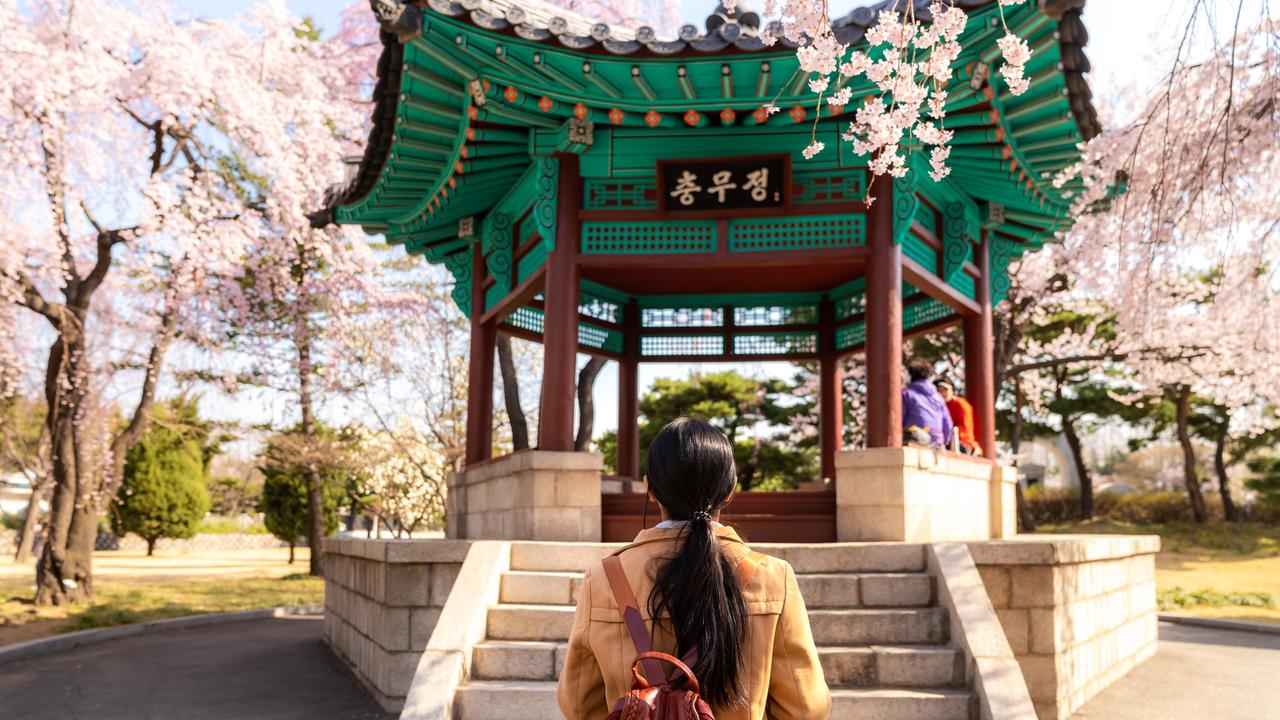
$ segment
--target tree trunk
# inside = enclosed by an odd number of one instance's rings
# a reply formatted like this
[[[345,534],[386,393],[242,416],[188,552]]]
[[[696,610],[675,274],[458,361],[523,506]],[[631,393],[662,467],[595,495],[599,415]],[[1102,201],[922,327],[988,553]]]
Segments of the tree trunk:
[[[24,563],[32,557],[36,528],[39,523],[41,511],[40,503],[44,496],[46,485],[43,481],[33,485],[32,493],[29,499],[23,524],[20,531],[19,542],[14,558],[16,563]]]
[[[1093,518],[1094,512],[1094,503],[1092,479],[1084,459],[1080,439],[1074,425],[1074,421],[1068,414],[1062,417],[1063,431],[1069,446],[1080,483],[1080,509],[1082,519],[1088,520]]]
[[[593,393],[594,385],[599,373],[606,364],[606,359],[592,355],[580,372],[578,378],[577,391],[579,410],[579,425],[575,441],[575,451],[584,452],[589,449],[593,433],[594,419],[594,410]]]
[[[1015,383],[1015,412],[1010,441],[1010,450],[1013,457],[1014,468],[1018,467],[1021,437],[1024,422],[1022,413],[1024,398],[1020,383]],[[1037,527],[1024,493],[1021,480],[1015,484],[1016,505],[1019,523],[1024,532],[1034,532]]]
[[[154,556],[154,551],[157,539],[155,538],[146,538],[147,546],[147,557],[151,557]]]
[[[1196,458],[1189,427],[1191,389],[1187,385],[1179,386],[1177,400],[1177,435],[1183,452],[1184,462],[1184,481],[1192,509],[1194,520],[1199,524],[1207,521],[1208,515],[1196,470]]]
[[[1218,478],[1219,492],[1223,506],[1224,517],[1226,521],[1234,523],[1240,521],[1239,513],[1231,494],[1225,458],[1225,449],[1228,438],[1228,422],[1224,421],[1220,427],[1216,440],[1214,459],[1215,472]]]
[[[289,544],[289,553],[288,564],[293,565],[295,562],[295,554],[296,542],[292,541]]]
[[[510,337],[499,332],[496,341],[497,350],[503,385],[504,401],[512,433],[513,450],[524,450],[530,448],[527,421],[520,402],[518,379],[513,357]]]
[[[86,393],[80,365],[86,353],[79,321],[66,320],[59,328],[60,334],[51,348],[46,370],[45,387],[47,413],[46,422],[50,439],[51,476],[53,488],[46,542],[37,569],[35,604],[40,605],[63,605],[92,600],[91,553],[86,557],[81,549],[72,545],[73,527],[86,498],[81,498],[81,493],[88,494],[89,488],[81,488],[76,422]]]
[[[303,473],[307,485],[309,522],[307,535],[310,562],[309,571],[312,576],[323,576],[323,566],[321,545],[325,532],[325,513],[322,477],[313,457],[316,429],[311,384],[312,376],[309,327],[306,317],[298,319],[296,340],[299,364],[299,397],[301,413],[301,432],[303,436],[304,451],[307,455]]]

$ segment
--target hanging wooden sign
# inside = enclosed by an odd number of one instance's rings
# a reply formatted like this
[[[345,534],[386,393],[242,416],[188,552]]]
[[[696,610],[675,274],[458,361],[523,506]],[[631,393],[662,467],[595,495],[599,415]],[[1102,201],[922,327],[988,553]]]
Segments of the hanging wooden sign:
[[[729,158],[657,160],[659,206],[662,211],[673,213],[695,212],[703,215],[725,210],[782,209],[790,208],[790,156],[786,154]]]

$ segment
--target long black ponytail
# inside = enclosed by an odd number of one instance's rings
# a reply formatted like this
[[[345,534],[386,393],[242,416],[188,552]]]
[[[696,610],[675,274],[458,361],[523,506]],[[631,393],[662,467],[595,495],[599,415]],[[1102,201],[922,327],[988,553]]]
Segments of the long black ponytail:
[[[673,520],[688,521],[676,554],[659,562],[649,603],[651,618],[669,618],[678,645],[677,654],[683,658],[696,649],[696,660],[692,668],[700,684],[702,696],[714,707],[730,708],[745,702],[744,673],[744,650],[748,621],[746,603],[733,565],[721,548],[711,525],[711,517],[728,501],[737,483],[732,446],[722,432],[706,422],[681,417],[665,426],[650,444],[646,461],[646,474],[651,492]]]

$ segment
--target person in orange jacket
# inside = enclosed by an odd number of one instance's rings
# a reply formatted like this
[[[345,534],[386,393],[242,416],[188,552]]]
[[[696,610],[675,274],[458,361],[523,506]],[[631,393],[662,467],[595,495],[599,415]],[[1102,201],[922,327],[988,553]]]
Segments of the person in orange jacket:
[[[975,455],[982,455],[983,451],[976,439],[976,432],[973,406],[962,396],[957,395],[951,381],[943,379],[937,383],[937,387],[945,402],[949,413],[958,434],[962,449],[967,449]]]

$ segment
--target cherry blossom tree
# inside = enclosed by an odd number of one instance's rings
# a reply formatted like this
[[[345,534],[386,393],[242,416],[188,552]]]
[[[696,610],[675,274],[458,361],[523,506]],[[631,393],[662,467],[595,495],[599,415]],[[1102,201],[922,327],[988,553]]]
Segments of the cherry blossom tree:
[[[969,20],[964,10],[950,2],[934,2],[918,15],[915,0],[898,0],[883,7],[866,33],[867,51],[856,50],[838,40],[831,23],[829,0],[766,0],[764,15],[779,18],[782,36],[799,45],[797,52],[801,71],[818,76],[810,80],[809,89],[818,94],[819,113],[824,103],[835,109],[858,103],[854,116],[842,138],[852,144],[855,153],[869,157],[868,167],[874,175],[905,176],[907,153],[928,146],[932,177],[937,181],[949,174],[948,159],[953,131],[944,129],[947,90],[954,73],[954,65],[962,50],[959,40]],[[1024,67],[1032,55],[1029,46],[1005,24],[1004,8],[1022,4],[1027,0],[997,0],[998,15],[1005,33],[996,42],[1002,61],[999,71],[1010,94],[1020,95],[1029,89]],[[855,100],[851,81],[864,76],[878,91]],[[825,151],[825,144],[814,137],[802,153],[807,160]],[[736,10],[737,0],[723,0],[722,5],[730,14]],[[779,39],[767,30],[763,40],[770,44]],[[779,110],[772,102],[765,107],[770,114]]]
[[[321,204],[324,188],[340,179],[341,138],[358,136],[363,119],[358,105],[334,98],[330,89],[341,85],[325,44],[279,4],[261,6],[233,23],[179,19],[162,3],[54,2],[31,6],[0,1],[0,61],[8,79],[0,89],[0,183],[6,190],[0,273],[0,336],[14,334],[15,307],[45,322],[51,342],[44,370],[53,481],[49,536],[38,580],[37,602],[64,603],[93,598],[91,556],[101,504],[115,493],[124,456],[145,430],[168,353],[175,343],[213,343],[223,337],[223,323],[261,310],[263,299],[301,285],[308,296],[326,291],[294,280],[293,272],[360,257],[361,250],[343,244],[337,232],[294,231],[308,226],[305,213]],[[122,431],[89,422],[91,408],[103,405],[104,380],[123,367],[139,376]]]
[[[446,478],[457,469],[457,463],[436,444],[436,439],[420,432],[409,417],[401,415],[391,430],[367,434],[360,444],[360,462],[353,475],[362,506],[397,537],[412,537],[416,531],[441,528],[444,519]]]
[[[1235,432],[1250,432],[1278,422],[1273,410],[1280,401],[1280,377],[1274,363],[1265,361],[1280,351],[1280,284],[1276,259],[1280,254],[1280,211],[1274,200],[1277,191],[1274,167],[1280,153],[1280,58],[1275,20],[1268,20],[1218,41],[1200,62],[1190,62],[1181,55],[1137,121],[1096,137],[1085,149],[1081,163],[1065,171],[1057,182],[1083,176],[1086,188],[1074,202],[1080,219],[1065,240],[1074,250],[1071,271],[1084,289],[1115,309],[1118,351],[1147,395],[1166,395],[1177,409],[1176,431],[1184,452],[1186,486],[1196,520],[1207,519],[1198,479],[1189,423],[1193,396],[1231,409]],[[1123,194],[1113,198],[1117,184],[1123,185]]]

